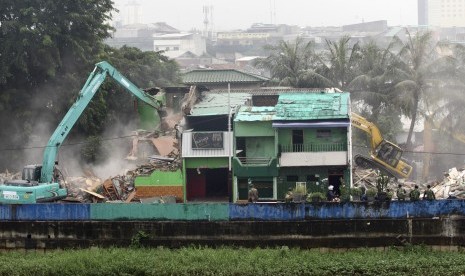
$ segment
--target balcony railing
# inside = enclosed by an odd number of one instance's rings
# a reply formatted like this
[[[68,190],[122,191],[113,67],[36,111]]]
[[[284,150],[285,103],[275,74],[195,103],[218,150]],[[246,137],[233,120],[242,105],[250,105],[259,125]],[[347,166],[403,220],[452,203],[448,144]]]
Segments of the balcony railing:
[[[347,143],[312,143],[310,144],[302,144],[284,145],[280,145],[280,152],[330,152],[343,151],[347,151]]]
[[[237,158],[240,162],[242,165],[253,166],[265,166],[269,165],[272,159],[273,158],[265,157],[237,157]]]

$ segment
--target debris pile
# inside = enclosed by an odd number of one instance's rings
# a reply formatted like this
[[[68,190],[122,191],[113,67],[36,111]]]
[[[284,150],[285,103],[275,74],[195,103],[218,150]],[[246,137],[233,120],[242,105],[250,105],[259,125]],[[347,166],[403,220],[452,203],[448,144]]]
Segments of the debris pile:
[[[437,199],[460,198],[460,199],[465,198],[465,168],[458,170],[455,167],[448,170],[448,172],[444,174],[444,179],[441,181],[435,181],[424,183],[415,183],[417,182],[398,180],[392,179],[388,185],[388,189],[395,193],[398,184],[401,184],[403,189],[404,189],[408,192],[414,189],[415,185],[418,185],[422,196],[428,185],[430,185]],[[376,187],[377,180],[379,176],[379,171],[372,169],[364,169],[356,168],[353,172],[353,187],[363,187],[367,189]]]
[[[458,170],[455,167],[450,169],[444,174],[444,178],[442,182],[437,181],[431,185],[432,189],[434,192],[437,199],[456,198],[465,198],[465,167]]]
[[[2,184],[9,181],[14,180],[20,180],[21,178],[21,173],[10,173],[7,169],[5,172],[0,174],[0,184]]]

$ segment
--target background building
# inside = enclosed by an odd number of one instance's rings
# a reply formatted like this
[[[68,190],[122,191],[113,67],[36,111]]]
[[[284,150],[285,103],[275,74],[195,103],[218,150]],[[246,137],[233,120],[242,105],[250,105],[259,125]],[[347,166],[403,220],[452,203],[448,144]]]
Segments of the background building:
[[[449,28],[450,27],[465,27],[465,0],[418,0],[418,25],[425,25],[435,27]]]

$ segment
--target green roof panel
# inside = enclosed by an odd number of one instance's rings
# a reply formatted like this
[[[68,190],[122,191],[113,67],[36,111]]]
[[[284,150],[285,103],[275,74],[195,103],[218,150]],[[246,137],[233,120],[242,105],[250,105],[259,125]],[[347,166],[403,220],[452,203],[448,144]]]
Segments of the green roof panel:
[[[235,121],[272,121],[272,119],[275,113],[275,107],[267,107],[263,106],[259,107],[257,106],[242,106],[239,110],[234,120]]]
[[[205,92],[202,94],[200,102],[196,103],[193,108],[189,116],[201,116],[220,115],[229,114],[228,101],[228,94],[213,93]],[[236,93],[229,96],[229,100],[233,113],[237,106],[247,105],[248,102],[251,102],[252,96],[246,93]]]
[[[257,75],[236,70],[232,69],[220,70],[214,70],[207,69],[203,70],[193,70],[186,73],[182,75],[182,82],[185,84],[196,84],[219,83],[259,83],[270,80],[268,78]]]
[[[276,113],[273,119],[275,121],[317,120],[340,119],[349,119],[349,93],[345,92],[340,93],[338,92],[334,93],[324,92],[320,93],[304,93],[294,94],[292,93],[280,95],[276,107]]]

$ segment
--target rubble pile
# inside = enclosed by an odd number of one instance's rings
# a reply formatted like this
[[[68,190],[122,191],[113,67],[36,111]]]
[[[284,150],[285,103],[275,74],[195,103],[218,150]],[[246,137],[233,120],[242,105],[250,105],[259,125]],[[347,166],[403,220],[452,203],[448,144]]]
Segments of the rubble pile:
[[[5,172],[0,174],[0,184],[2,184],[9,181],[14,180],[20,180],[21,178],[21,173],[10,173],[7,169]]]
[[[448,170],[444,175],[444,180],[440,182],[438,181],[431,185],[432,189],[434,192],[437,199],[454,198],[465,198],[465,168],[461,168],[459,171],[455,167]]]
[[[417,184],[422,195],[424,190],[430,185],[437,199],[460,198],[460,199],[465,198],[465,169],[456,170],[456,168],[452,168],[444,175],[444,179],[441,181],[433,181],[425,183],[418,183],[410,181],[398,180],[392,179],[388,185],[388,189],[395,194],[399,183],[408,192],[414,189]],[[377,180],[379,176],[379,171],[372,169],[364,169],[356,168],[353,172],[353,187],[363,187],[367,189],[376,187]]]

